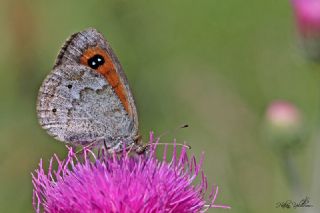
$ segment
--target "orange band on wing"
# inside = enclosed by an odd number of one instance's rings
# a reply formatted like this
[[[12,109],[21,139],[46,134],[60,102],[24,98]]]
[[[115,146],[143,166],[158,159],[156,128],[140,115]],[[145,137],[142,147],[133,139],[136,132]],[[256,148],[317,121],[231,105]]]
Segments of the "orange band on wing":
[[[105,78],[112,87],[119,98],[125,109],[128,113],[130,115],[132,114],[131,109],[129,106],[127,94],[125,88],[123,84],[120,80],[119,76],[111,59],[107,53],[105,51],[98,47],[94,47],[86,50],[83,54],[80,60],[80,63],[84,65],[89,66],[88,64],[88,60],[92,57],[98,54],[102,56],[104,58],[105,62],[103,65],[99,66],[96,70],[105,77]]]

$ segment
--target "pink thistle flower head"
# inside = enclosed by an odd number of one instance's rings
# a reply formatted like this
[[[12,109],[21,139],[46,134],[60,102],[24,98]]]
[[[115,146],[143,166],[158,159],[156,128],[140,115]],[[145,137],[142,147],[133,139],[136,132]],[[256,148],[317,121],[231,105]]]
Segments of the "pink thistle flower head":
[[[302,45],[307,57],[314,60],[320,60],[320,0],[292,0],[292,4],[296,20],[298,31],[300,35]]]
[[[313,36],[315,35],[320,36],[320,0],[293,0],[292,2],[299,30],[305,36]]]
[[[282,101],[278,100],[280,101],[275,101],[270,104],[267,110],[266,116],[270,124],[277,128],[287,129],[299,127],[301,123],[301,116],[299,110],[292,104],[286,101]]]
[[[216,204],[216,200],[218,192],[218,187],[213,187],[211,192],[207,197],[206,194],[208,190],[206,178],[201,168],[202,157],[198,165],[194,156],[189,159],[185,148],[181,149],[180,155],[178,155],[176,146],[174,146],[171,162],[166,161],[167,153],[167,145],[165,148],[162,160],[158,160],[155,156],[156,143],[147,155],[136,155],[132,156],[126,151],[119,155],[109,155],[102,152],[96,156],[91,150],[84,150],[83,155],[77,156],[70,147],[67,159],[61,160],[55,155],[50,161],[49,169],[45,173],[41,160],[39,167],[32,175],[34,188],[33,195],[33,204],[36,212],[125,212],[203,212],[210,208],[230,208],[229,206]],[[57,169],[53,169],[54,162],[58,164]],[[152,134],[149,141],[153,141]]]
[[[279,100],[271,103],[268,107],[266,113],[266,121],[271,141],[278,147],[285,148],[294,147],[301,142],[301,137],[303,132],[302,129],[302,118],[301,114],[299,110],[296,106],[289,102],[281,100]]]

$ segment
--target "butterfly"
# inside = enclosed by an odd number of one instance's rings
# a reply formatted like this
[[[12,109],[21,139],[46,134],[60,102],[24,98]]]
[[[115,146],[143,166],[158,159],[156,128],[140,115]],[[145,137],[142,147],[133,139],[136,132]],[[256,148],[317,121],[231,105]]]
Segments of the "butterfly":
[[[102,34],[93,28],[89,28],[71,35],[69,39],[64,44],[58,55],[52,70],[47,76],[40,87],[37,102],[37,114],[40,125],[52,136],[56,139],[63,142],[74,145],[82,145],[105,146],[109,152],[119,152],[125,148],[131,148],[139,152],[143,149],[141,143],[141,139],[138,128],[138,120],[137,111],[134,99],[125,74],[117,57],[107,41]]]

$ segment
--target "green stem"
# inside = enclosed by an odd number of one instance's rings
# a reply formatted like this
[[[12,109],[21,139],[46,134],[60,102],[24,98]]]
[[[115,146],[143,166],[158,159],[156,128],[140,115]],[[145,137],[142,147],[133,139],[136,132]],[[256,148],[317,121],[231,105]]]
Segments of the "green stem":
[[[293,192],[294,199],[301,199],[302,192],[301,181],[300,176],[294,161],[293,162],[292,154],[288,151],[284,150],[282,154],[284,170],[284,171],[290,187],[292,190],[292,194]]]

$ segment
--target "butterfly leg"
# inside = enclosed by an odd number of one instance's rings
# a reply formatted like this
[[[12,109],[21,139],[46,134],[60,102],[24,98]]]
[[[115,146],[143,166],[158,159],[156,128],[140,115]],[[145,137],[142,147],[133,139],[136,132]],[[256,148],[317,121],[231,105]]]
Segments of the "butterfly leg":
[[[103,141],[104,147],[106,151],[107,153],[110,148],[106,146],[108,145],[107,144],[105,138]]]

